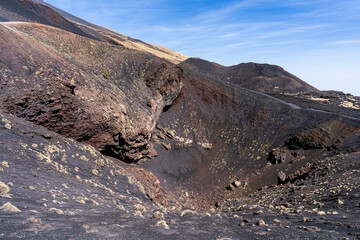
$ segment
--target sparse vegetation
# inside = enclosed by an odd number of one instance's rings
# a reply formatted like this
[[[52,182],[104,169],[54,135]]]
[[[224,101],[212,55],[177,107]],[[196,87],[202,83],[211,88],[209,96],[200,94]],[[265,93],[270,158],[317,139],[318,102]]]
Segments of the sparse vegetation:
[[[103,76],[106,80],[107,79],[109,78],[109,74],[107,68],[104,68],[103,71]]]
[[[269,96],[245,89],[262,89],[265,82],[280,95],[283,90],[277,79],[273,67],[259,64],[246,64],[225,69],[220,74],[207,72],[223,67],[192,59],[177,66],[164,60],[168,56],[181,60],[181,56],[161,48],[124,38],[102,28],[96,30],[96,40],[44,24],[0,22],[0,45],[5,53],[0,55],[1,95],[0,126],[0,151],[4,156],[0,161],[0,211],[25,212],[18,215],[3,212],[0,221],[0,236],[6,238],[54,238],[137,239],[141,238],[172,239],[182,238],[219,239],[289,238],[296,236],[307,238],[337,238],[360,232],[356,219],[359,207],[359,154],[352,161],[347,154],[359,152],[358,141],[360,122],[356,119],[350,119],[348,113],[358,115],[359,99],[344,96],[340,99],[310,93],[302,105],[298,108]],[[326,155],[334,156],[335,166],[301,168]],[[335,107],[340,109],[335,115],[312,110],[317,106],[327,109]],[[276,153],[269,159],[271,149],[286,149],[290,147],[295,150]],[[280,185],[276,180],[280,171],[287,175]],[[245,88],[235,87],[237,80],[246,81]],[[316,226],[320,229],[304,228],[303,223]],[[0,9],[5,5],[18,0],[0,2]],[[119,158],[123,163],[101,154]],[[4,56],[16,56],[12,62]],[[254,79],[258,87],[251,88]],[[51,228],[45,230],[45,225],[51,223]],[[290,75],[285,80],[294,81]],[[87,25],[80,25],[86,31]],[[198,72],[198,66],[205,68]]]
[[[9,194],[10,190],[9,186],[4,183],[5,182],[0,181],[0,196],[5,197],[9,197]]]
[[[190,214],[197,215],[197,212],[189,209],[185,210],[181,213],[180,217],[181,215],[181,217],[187,215],[185,214]]]
[[[5,203],[1,208],[0,206],[0,210],[6,212],[11,212],[15,213],[17,212],[21,212],[21,210],[15,206],[10,202]]]
[[[161,220],[159,221],[158,221],[156,225],[158,226],[162,226],[167,230],[171,229],[170,228],[168,225],[165,221],[166,220]]]

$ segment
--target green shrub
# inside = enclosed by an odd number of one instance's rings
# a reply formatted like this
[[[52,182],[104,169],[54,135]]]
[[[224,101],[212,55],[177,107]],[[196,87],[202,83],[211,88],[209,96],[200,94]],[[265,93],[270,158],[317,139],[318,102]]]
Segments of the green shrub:
[[[103,72],[103,76],[106,80],[107,79],[109,78],[109,74],[107,68],[104,68]]]

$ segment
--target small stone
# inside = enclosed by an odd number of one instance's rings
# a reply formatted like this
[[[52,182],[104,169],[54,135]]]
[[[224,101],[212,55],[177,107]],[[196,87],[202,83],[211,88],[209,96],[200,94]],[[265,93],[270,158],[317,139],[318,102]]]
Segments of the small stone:
[[[277,219],[272,220],[275,222],[273,223],[280,223],[281,221]]]
[[[171,144],[170,143],[166,144],[167,143],[162,143],[162,145],[166,150],[170,150],[171,148]]]
[[[85,230],[89,230],[91,227],[88,225],[85,224],[81,227],[84,228]]]
[[[252,215],[259,215],[263,213],[263,212],[264,211],[260,210],[252,213],[254,214]]]
[[[169,224],[176,224],[176,221],[173,219],[172,218],[169,222]]]
[[[338,199],[337,202],[339,205],[343,205],[344,203],[344,201],[340,199]]]
[[[219,208],[223,206],[223,204],[219,202],[216,202],[215,205],[216,208]]]
[[[242,182],[240,180],[236,180],[234,183],[235,187],[237,187],[237,188],[242,186]]]
[[[153,215],[153,218],[156,219],[160,219],[161,217],[159,213],[157,212],[156,211]]]
[[[286,182],[285,181],[287,177],[285,173],[281,171],[278,173],[278,179],[280,183]]]
[[[5,126],[5,128],[9,130],[13,128],[12,127],[9,123],[6,123]]]
[[[264,220],[258,220],[256,224],[256,225],[261,226],[267,226]]]
[[[147,106],[151,108],[152,108],[155,102],[154,100],[150,100],[147,102]]]
[[[50,134],[43,134],[42,136],[46,139],[51,139],[52,137],[52,135]]]

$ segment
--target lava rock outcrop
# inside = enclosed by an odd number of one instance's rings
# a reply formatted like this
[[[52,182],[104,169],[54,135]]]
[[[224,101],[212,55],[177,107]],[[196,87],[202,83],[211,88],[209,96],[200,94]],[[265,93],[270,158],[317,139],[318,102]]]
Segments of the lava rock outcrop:
[[[1,35],[0,39],[2,52],[1,61],[2,69],[1,106],[8,112],[46,127],[65,136],[88,143],[109,154],[115,155],[127,162],[136,162],[142,159],[149,159],[156,155],[148,140],[164,107],[171,104],[181,90],[181,69],[172,64],[151,55],[116,46],[103,42],[97,41],[47,26],[29,23],[7,23],[0,26]],[[103,72],[104,68],[108,70],[110,75],[108,79],[104,79]],[[27,48],[18,47],[22,45]]]

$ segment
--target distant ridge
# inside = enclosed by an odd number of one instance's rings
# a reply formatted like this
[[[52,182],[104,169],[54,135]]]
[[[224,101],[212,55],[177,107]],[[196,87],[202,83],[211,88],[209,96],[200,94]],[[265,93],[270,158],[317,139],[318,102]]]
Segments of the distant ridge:
[[[239,64],[234,66],[226,67],[216,63],[207,61],[199,58],[189,58],[180,65],[183,67],[202,74],[208,77],[219,79],[225,82],[241,86],[246,88],[265,93],[294,93],[317,92],[319,90],[276,65],[254,63],[252,62]]]

